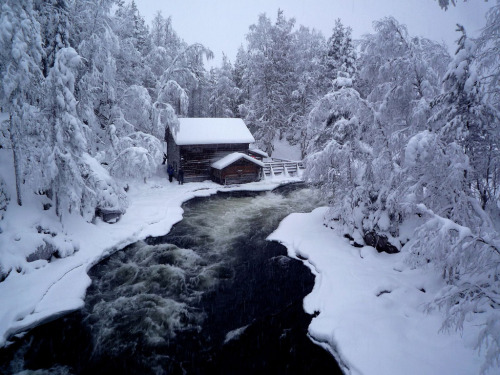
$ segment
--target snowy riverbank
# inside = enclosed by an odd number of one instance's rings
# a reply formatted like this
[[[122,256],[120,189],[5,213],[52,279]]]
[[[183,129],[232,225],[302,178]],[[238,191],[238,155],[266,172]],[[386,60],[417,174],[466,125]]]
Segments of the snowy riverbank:
[[[411,270],[403,262],[402,254],[390,255],[383,253],[379,254],[371,247],[356,248],[322,224],[326,208],[319,208],[308,214],[292,214],[282,221],[279,227],[268,239],[279,241],[287,247],[289,256],[302,260],[316,276],[315,288],[304,300],[304,310],[310,314],[318,313],[309,327],[309,333],[316,342],[334,353],[346,373],[375,375],[400,374],[454,375],[479,374],[483,358],[474,348],[480,327],[477,321],[464,322],[464,332],[439,332],[443,318],[439,311],[424,313],[424,305],[431,300],[442,286],[442,280],[433,271]],[[499,369],[493,369],[488,373],[493,373]]]
[[[355,248],[323,225],[324,209],[318,209],[310,214],[294,214],[288,217],[270,237],[286,245],[290,256],[303,259],[317,277],[313,292],[305,299],[304,306],[307,313],[321,312],[313,321],[308,331],[314,340],[335,354],[347,373],[360,374],[478,374],[483,360],[473,348],[479,327],[468,321],[462,336],[458,333],[439,333],[442,317],[439,312],[425,313],[423,307],[441,287],[441,280],[430,272],[411,270],[402,263],[402,255],[378,254],[372,247]],[[0,347],[5,345],[9,336],[81,307],[90,281],[86,271],[108,254],[140,239],[166,234],[175,223],[182,219],[182,203],[194,197],[206,196],[227,190],[271,190],[285,180],[269,180],[241,186],[225,187],[209,182],[180,185],[168,183],[166,177],[156,177],[145,183],[132,184],[128,193],[130,205],[126,213],[117,224],[109,224],[99,221],[95,225],[86,223],[77,215],[63,225],[41,208],[40,198],[27,199],[22,207],[18,207],[13,199],[2,223],[3,232],[0,236],[0,258],[16,263],[14,251],[33,251],[21,245],[34,244],[38,226],[61,230],[58,236],[66,237],[80,248],[70,256],[50,261],[37,261],[23,265],[21,273],[13,271],[0,285]],[[8,171],[9,165],[0,165],[0,173]],[[9,186],[12,198],[13,187]]]
[[[125,214],[116,224],[109,224],[99,221],[94,225],[87,223],[77,215],[73,216],[62,225],[54,215],[42,210],[41,198],[26,199],[22,207],[15,205],[15,191],[13,186],[8,186],[12,198],[1,227],[3,231],[0,235],[0,259],[6,264],[19,264],[20,272],[12,271],[0,285],[0,347],[6,345],[9,336],[25,330],[41,323],[82,307],[86,291],[91,281],[87,274],[88,270],[108,254],[129,244],[150,236],[157,236],[167,234],[173,225],[182,219],[182,203],[192,198],[211,195],[221,191],[249,190],[260,191],[270,190],[287,181],[298,181],[296,178],[266,180],[241,186],[226,187],[210,182],[184,184],[170,183],[164,176],[150,179],[147,183],[138,183],[130,185],[128,196],[130,204]],[[22,264],[22,257],[19,253],[29,254],[36,248],[37,240],[39,226],[58,233],[56,237],[63,237],[79,248],[74,254],[48,262],[43,260]],[[11,171],[5,163],[0,169],[0,173]],[[7,163],[9,158],[4,153],[0,153],[5,157],[1,160]]]

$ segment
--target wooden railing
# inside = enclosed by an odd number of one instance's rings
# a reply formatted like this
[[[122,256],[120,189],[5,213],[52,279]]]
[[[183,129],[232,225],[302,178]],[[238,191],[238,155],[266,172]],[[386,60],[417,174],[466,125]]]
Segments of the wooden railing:
[[[280,159],[276,159],[274,158],[270,161],[264,161],[264,165],[263,172],[266,177],[281,176],[299,176],[300,172],[305,169],[304,165],[302,161],[291,161]]]

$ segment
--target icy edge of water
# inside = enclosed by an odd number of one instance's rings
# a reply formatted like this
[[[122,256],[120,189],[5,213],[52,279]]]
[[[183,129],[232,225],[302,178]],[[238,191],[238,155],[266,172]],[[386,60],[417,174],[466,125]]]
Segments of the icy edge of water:
[[[9,337],[82,307],[87,289],[91,282],[87,272],[94,265],[114,252],[132,243],[150,236],[158,236],[167,234],[175,224],[181,220],[183,212],[181,205],[192,198],[209,196],[223,191],[268,191],[287,183],[301,181],[297,178],[269,179],[254,183],[229,186],[222,186],[208,181],[181,185],[170,183],[163,178],[154,178],[145,183],[136,183],[131,185],[128,193],[130,205],[124,216],[115,224],[100,222],[92,225],[75,216],[63,224],[65,235],[81,245],[79,251],[68,257],[54,260],[26,273],[22,274],[13,271],[0,285],[0,348],[9,344]],[[34,220],[44,220],[44,211],[25,205],[21,208],[31,219],[24,224],[29,227]],[[16,236],[23,232],[23,228],[16,224],[14,232],[5,231],[1,234],[6,238]]]
[[[424,307],[442,287],[442,280],[431,270],[412,270],[405,266],[402,254],[389,255],[384,253],[380,254],[370,247],[354,248],[347,241],[323,225],[323,218],[327,208],[319,208],[308,214],[291,214],[281,222],[277,230],[267,238],[279,242],[287,247],[289,256],[302,261],[316,277],[313,290],[304,300],[304,310],[314,316],[308,330],[312,340],[332,353],[347,374],[353,374],[468,374],[479,373],[485,354],[475,351],[476,336],[480,327],[479,317],[475,317],[465,323],[463,332],[440,332],[443,316],[439,311],[425,312]]]

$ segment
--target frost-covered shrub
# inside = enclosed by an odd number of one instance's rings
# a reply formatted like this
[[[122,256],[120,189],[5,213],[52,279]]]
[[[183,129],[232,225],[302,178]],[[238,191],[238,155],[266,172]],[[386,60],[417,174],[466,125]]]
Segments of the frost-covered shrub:
[[[110,165],[110,172],[112,176],[128,179],[145,179],[152,176],[156,171],[158,166],[161,162],[163,153],[161,142],[154,136],[140,132],[136,132],[120,139],[116,145],[118,154]]]
[[[136,132],[120,139],[118,143],[118,149],[120,152],[130,147],[142,147],[146,149],[151,156],[153,160],[157,161],[161,160],[163,154],[161,142],[155,137],[145,133],[141,132]]]
[[[145,179],[153,175],[156,171],[158,163],[144,147],[129,147],[120,152],[120,153],[113,162],[110,167],[110,171],[111,175],[121,178],[128,179]]]
[[[421,215],[427,216],[427,221],[416,229],[411,239],[403,249],[408,253],[407,262],[414,267],[433,267],[441,273],[446,285],[426,308],[430,310],[437,308],[445,310],[445,319],[442,326],[442,330],[463,330],[464,323],[470,315],[479,314],[486,317],[476,345],[479,350],[484,347],[487,352],[485,361],[483,365],[483,372],[490,366],[499,365],[500,355],[500,328],[498,323],[500,319],[500,301],[498,297],[500,293],[500,237],[491,227],[485,226],[473,229],[459,225],[451,220],[440,217],[421,205]]]
[[[85,209],[82,214],[86,220],[90,221],[94,216],[96,209],[109,209],[124,212],[128,205],[127,198],[124,191],[115,181],[108,172],[97,160],[86,154],[84,157],[84,162],[81,167],[83,176],[87,187],[85,200],[86,202]]]

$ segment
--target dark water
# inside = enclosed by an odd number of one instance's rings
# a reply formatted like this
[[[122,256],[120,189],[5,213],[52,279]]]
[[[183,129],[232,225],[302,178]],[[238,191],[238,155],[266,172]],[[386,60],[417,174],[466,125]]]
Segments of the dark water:
[[[264,240],[290,212],[306,212],[319,205],[320,201],[314,190],[298,185],[281,188],[276,192],[219,194],[211,197],[191,200],[184,205],[184,219],[167,235],[138,242],[116,253],[93,268],[90,273],[92,280],[83,309],[33,330],[6,349],[0,350],[0,373],[10,374],[35,369],[37,374],[341,374],[332,356],[309,340],[306,331],[312,317],[303,312],[302,300],[312,289],[315,279],[301,263],[287,257],[284,246]]]

